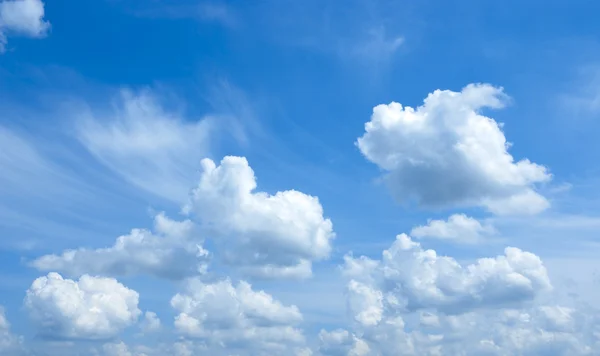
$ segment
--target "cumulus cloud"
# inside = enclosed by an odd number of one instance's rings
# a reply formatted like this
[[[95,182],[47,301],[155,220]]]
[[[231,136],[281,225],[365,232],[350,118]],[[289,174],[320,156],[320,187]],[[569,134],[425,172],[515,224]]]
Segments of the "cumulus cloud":
[[[379,105],[375,107],[370,121],[365,125],[365,134],[357,140],[357,145],[365,157],[386,172],[384,179],[394,196],[401,201],[414,201],[422,207],[481,206],[496,214],[534,214],[549,207],[549,202],[535,191],[535,184],[549,181],[551,176],[545,167],[531,162],[527,158],[516,162],[508,150],[510,146],[499,124],[494,120],[481,114],[483,108],[499,109],[505,106],[507,98],[502,89],[484,84],[470,84],[460,92],[437,90],[427,96],[422,106],[413,108],[393,102],[388,105]]]
[[[336,338],[321,338],[320,349],[323,355],[359,355],[350,351],[348,340],[354,340],[353,344],[371,351],[363,354],[390,355],[592,355],[598,344],[597,314],[590,315],[580,312],[564,317],[564,307],[545,305],[518,309],[493,309],[458,315],[430,314],[430,318],[435,317],[437,323],[433,325],[423,325],[406,323],[402,318],[391,313],[385,314],[381,322],[376,325],[355,327],[355,331],[337,330],[331,333],[344,336]],[[555,325],[556,321],[569,323],[574,326],[557,329]],[[559,320],[548,320],[548,314],[560,314]],[[405,315],[407,321],[411,319],[412,315]]]
[[[400,234],[389,249],[385,250],[381,261],[374,261],[366,258],[356,259],[349,255],[345,257],[346,263],[345,274],[352,279],[349,285],[349,296],[357,300],[350,306],[361,306],[355,309],[355,319],[366,325],[377,323],[381,319],[381,315],[385,302],[398,309],[414,310],[433,308],[451,313],[482,307],[513,305],[534,299],[539,293],[552,288],[546,269],[538,256],[513,247],[507,247],[504,254],[493,258],[482,258],[467,266],[463,266],[451,257],[440,256],[433,250],[426,250],[405,234]]]
[[[45,36],[50,27],[50,23],[44,20],[44,3],[40,0],[5,0],[0,3],[0,52],[4,52],[7,41],[7,36],[11,35],[38,38]]]
[[[104,344],[102,348],[103,350],[103,355],[106,356],[133,356],[133,355],[129,350],[128,346],[124,343],[122,342],[118,342],[120,343],[110,343]]]
[[[158,331],[161,327],[161,323],[156,313],[148,311],[144,313],[144,318],[142,321],[140,325],[141,328],[144,333],[150,333]]]
[[[210,284],[206,284],[197,279],[188,280],[185,293],[176,294],[171,301],[171,306],[179,313],[175,319],[175,326],[178,331],[185,336],[192,339],[202,340],[210,348],[222,349],[226,347],[229,353],[235,350],[243,350],[251,354],[261,353],[269,350],[278,354],[286,350],[292,350],[296,347],[301,347],[304,342],[304,338],[300,330],[295,327],[302,319],[302,315],[296,306],[285,306],[263,291],[255,292],[249,283],[241,281],[234,286],[229,279]]]
[[[18,337],[11,332],[10,325],[6,317],[4,308],[0,305],[0,353],[8,355],[19,355],[23,352],[22,339]]]
[[[496,232],[492,225],[482,224],[477,220],[464,214],[453,214],[446,221],[442,220],[429,220],[427,225],[419,226],[412,229],[410,235],[417,238],[422,239],[428,238],[437,239],[461,243],[476,243],[486,236],[492,235]]]
[[[48,337],[68,339],[105,339],[113,337],[126,328],[136,322],[141,313],[138,307],[139,296],[137,292],[126,287],[114,279],[84,275],[77,281],[65,279],[57,273],[50,273],[47,275],[36,279],[26,293],[24,304],[41,335]]]
[[[208,253],[200,244],[202,240],[198,237],[192,222],[188,220],[176,221],[169,219],[163,212],[155,216],[154,227],[154,232],[143,229],[133,229],[130,234],[120,236],[112,247],[92,250],[83,248],[65,251],[62,255],[44,255],[31,263],[37,270],[48,271],[56,271],[77,277],[86,274],[116,276],[124,276],[144,274],[148,274],[163,278],[174,279],[179,279],[204,273],[207,269]]]
[[[319,350],[323,355],[336,356],[365,356],[369,354],[370,349],[367,343],[346,330],[340,329],[329,332],[325,330],[321,330],[319,334],[319,344],[320,342]]]
[[[334,235],[331,221],[323,217],[323,209],[317,197],[310,196],[294,190],[281,191],[273,195],[255,191],[257,185],[255,175],[245,158],[228,156],[223,159],[218,167],[211,159],[203,159],[200,182],[194,190],[185,211],[198,217],[202,224],[216,240],[223,258],[227,263],[238,266],[247,275],[269,278],[289,277],[294,278],[310,277],[312,261],[325,259],[329,256]]]
[[[196,121],[188,120],[179,112],[165,109],[156,95],[148,90],[135,93],[125,89],[111,111],[107,112],[96,112],[88,110],[78,114],[78,137],[82,144],[102,163],[132,184],[142,189],[171,201],[179,203],[184,201],[196,177],[196,164],[208,154],[209,136],[211,129],[211,119]]]
[[[373,260],[365,257],[355,258],[348,254],[342,271],[348,280],[346,300],[351,318],[348,329],[322,330],[319,335],[319,352],[323,355],[496,355],[591,355],[600,345],[599,312],[586,305],[561,305],[553,301],[551,285],[542,261],[536,255],[513,248],[507,248],[504,255],[493,258],[482,258],[464,267],[451,257],[440,257],[434,250],[426,250],[402,233],[389,249],[384,251],[382,260]]]

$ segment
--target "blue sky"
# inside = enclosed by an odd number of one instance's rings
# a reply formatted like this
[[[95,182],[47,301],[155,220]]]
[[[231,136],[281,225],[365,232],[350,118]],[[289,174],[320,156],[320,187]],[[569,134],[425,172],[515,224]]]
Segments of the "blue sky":
[[[104,0],[80,1],[0,0],[0,235],[0,350],[10,355],[193,355],[208,354],[387,355],[410,354],[598,354],[600,347],[598,319],[600,198],[599,132],[600,104],[600,26],[595,19],[600,7],[595,1],[363,1],[296,1]],[[497,333],[461,332],[450,327],[461,323]],[[120,306],[115,309],[98,301],[104,296]],[[529,342],[513,342],[516,334],[525,335]],[[390,346],[387,338],[404,340]],[[433,260],[427,249],[438,251]]]

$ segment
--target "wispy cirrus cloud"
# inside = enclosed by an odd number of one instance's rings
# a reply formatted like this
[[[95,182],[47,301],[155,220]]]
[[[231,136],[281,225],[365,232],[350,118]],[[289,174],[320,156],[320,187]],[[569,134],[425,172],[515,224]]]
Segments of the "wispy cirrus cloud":
[[[240,19],[234,8],[225,2],[221,1],[199,1],[178,0],[174,1],[135,2],[124,4],[128,10],[136,16],[148,18],[163,18],[176,20],[181,19],[189,19],[209,23],[215,23],[226,27],[233,28],[240,24]]]

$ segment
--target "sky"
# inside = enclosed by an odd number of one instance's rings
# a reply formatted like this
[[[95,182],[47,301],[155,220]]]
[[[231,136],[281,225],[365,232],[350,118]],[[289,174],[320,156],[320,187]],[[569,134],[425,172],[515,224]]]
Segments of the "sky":
[[[206,1],[202,0],[0,0],[0,355],[184,356],[199,355],[395,356],[400,355],[600,355],[600,139],[600,23],[596,20],[600,3],[590,0],[559,1],[317,0]]]

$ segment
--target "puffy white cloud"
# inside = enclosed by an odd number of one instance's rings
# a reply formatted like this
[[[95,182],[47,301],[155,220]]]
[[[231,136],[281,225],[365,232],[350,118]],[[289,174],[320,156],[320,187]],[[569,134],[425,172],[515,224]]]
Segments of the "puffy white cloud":
[[[118,342],[120,343],[108,343],[103,345],[102,349],[105,356],[133,356],[133,355],[129,350],[128,346],[124,343],[122,342]]]
[[[566,309],[558,306],[545,306],[520,309],[490,309],[458,315],[434,314],[437,323],[433,325],[407,325],[401,317],[387,313],[379,324],[372,326],[363,326],[355,328],[355,332],[340,330],[333,332],[346,336],[343,343],[337,340],[327,340],[327,344],[322,343],[321,350],[323,355],[350,355],[347,340],[360,340],[370,352],[367,354],[382,355],[547,355],[593,355],[598,345],[598,337],[597,316],[589,316],[580,312],[569,321],[573,325],[579,324],[569,329],[557,329],[546,317],[543,310]],[[407,320],[411,319],[412,315],[404,315]]]
[[[149,333],[157,331],[161,328],[161,323],[156,313],[148,311],[144,313],[144,318],[142,321],[140,326],[143,332],[145,333]]]
[[[37,38],[44,37],[47,33],[50,27],[50,23],[44,20],[45,11],[44,4],[41,0],[5,0],[0,3],[0,52],[4,52],[8,35],[16,35]]]
[[[503,108],[507,99],[502,89],[483,84],[470,84],[460,92],[437,90],[427,96],[423,105],[415,109],[395,102],[374,107],[371,119],[365,126],[366,133],[358,139],[357,145],[365,157],[386,172],[384,179],[395,197],[401,201],[412,200],[425,207],[472,206],[482,206],[497,214],[530,214],[540,212],[549,206],[549,202],[535,191],[535,184],[549,181],[551,176],[544,167],[524,159],[516,162],[508,151],[509,146],[498,122],[481,114],[483,108]]]
[[[418,226],[412,229],[410,235],[417,238],[430,238],[450,241],[460,243],[478,243],[484,236],[493,234],[497,231],[490,225],[482,224],[477,220],[464,214],[453,214],[446,221],[442,220],[429,220],[426,226]]]
[[[319,341],[320,343],[319,350],[323,355],[336,356],[366,356],[371,351],[367,343],[346,330],[338,329],[330,332],[323,330],[321,330],[319,334]]]
[[[72,339],[102,339],[114,337],[117,333],[136,322],[141,312],[138,308],[138,293],[124,286],[114,279],[84,275],[77,281],[65,279],[57,273],[51,273],[35,280],[27,291],[24,303],[32,320],[36,325],[40,334],[49,337]]]
[[[188,280],[186,292],[175,295],[171,301],[172,307],[179,312],[175,319],[175,327],[180,333],[189,338],[203,341],[209,349],[222,350],[226,348],[230,353],[236,350],[251,354],[256,354],[269,351],[280,355],[303,345],[304,339],[301,331],[294,326],[302,321],[302,315],[296,306],[284,306],[270,295],[262,291],[257,292],[252,290],[251,285],[243,281],[234,286],[229,279],[210,284],[206,284],[197,279]]]
[[[22,338],[18,337],[11,332],[10,328],[10,324],[6,318],[4,308],[0,305],[0,352],[4,355],[20,355],[23,351]]]
[[[224,157],[219,166],[207,158],[202,161],[202,174],[198,185],[193,191],[191,199],[185,209],[189,213],[194,213],[200,220],[204,228],[209,230],[211,235],[215,237],[224,261],[238,267],[248,275],[270,278],[285,277],[309,277],[312,272],[311,267],[312,261],[324,259],[329,256],[334,235],[331,221],[323,217],[323,209],[317,198],[294,190],[281,191],[273,195],[263,192],[254,192],[257,186],[255,174],[244,157]]]
[[[381,309],[380,301],[384,301],[394,308],[412,310],[432,308],[452,313],[480,307],[497,306],[504,306],[531,300],[541,292],[551,289],[551,285],[545,268],[540,258],[534,254],[511,247],[505,248],[505,254],[494,258],[481,258],[471,265],[463,266],[451,257],[440,256],[433,250],[424,250],[419,243],[413,241],[405,234],[400,234],[388,250],[384,250],[382,260],[377,263],[366,258],[356,259],[351,256],[346,256],[346,274],[354,280],[349,283],[349,293],[352,298],[357,298],[372,308]],[[354,311],[358,321],[364,312],[373,315],[373,309],[362,307]],[[379,289],[383,293],[382,297],[376,299],[372,297]],[[375,292],[360,292],[366,288],[373,288]],[[364,287],[357,288],[357,283],[363,283]],[[369,268],[357,268],[357,266],[369,266]]]
[[[155,216],[154,227],[155,232],[143,229],[133,229],[130,234],[119,237],[112,247],[92,250],[83,248],[65,251],[62,255],[49,255],[43,256],[32,262],[33,267],[43,271],[57,271],[72,276],[80,276],[86,274],[117,276],[147,274],[155,275],[162,278],[179,279],[204,273],[207,269],[208,253],[200,244],[202,241],[197,235],[194,224],[188,220],[179,222],[167,218],[163,212]]]
[[[134,185],[168,200],[180,203],[184,201],[196,177],[197,162],[207,155],[211,125],[211,119],[195,121],[185,119],[182,113],[165,109],[157,96],[148,90],[135,93],[125,90],[121,94],[120,99],[109,113],[90,110],[78,111],[78,137],[81,142],[99,161]]]
[[[384,251],[382,260],[373,260],[366,257],[355,258],[347,254],[342,271],[348,280],[346,301],[351,319],[348,330],[321,331],[319,351],[322,355],[487,355],[592,355],[600,344],[600,313],[587,305],[563,305],[557,303],[544,265],[536,255],[513,248],[507,248],[504,255],[493,258],[482,258],[465,267],[450,257],[442,257],[432,250],[426,250],[402,233],[390,248]]]

